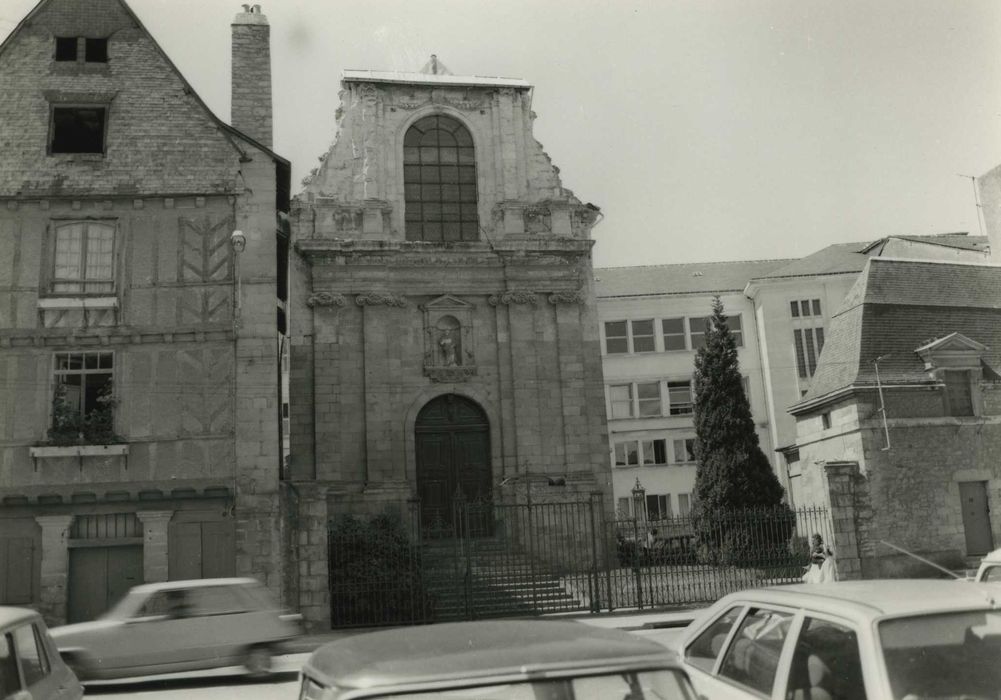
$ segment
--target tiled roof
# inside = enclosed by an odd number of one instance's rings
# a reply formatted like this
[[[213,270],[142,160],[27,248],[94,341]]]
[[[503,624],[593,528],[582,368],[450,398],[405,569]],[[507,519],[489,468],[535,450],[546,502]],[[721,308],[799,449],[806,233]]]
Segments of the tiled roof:
[[[983,359],[993,367],[1001,366],[1001,266],[872,258],[847,296],[842,307],[831,319],[817,370],[803,404],[852,385],[865,384],[874,385],[876,381],[874,362],[878,357],[880,379],[883,384],[923,382],[929,379],[916,350],[931,340],[957,332],[989,347]]]
[[[595,268],[596,292],[598,298],[663,294],[712,293],[743,290],[750,279],[764,275],[775,269],[790,264],[791,259],[674,264],[670,265]]]

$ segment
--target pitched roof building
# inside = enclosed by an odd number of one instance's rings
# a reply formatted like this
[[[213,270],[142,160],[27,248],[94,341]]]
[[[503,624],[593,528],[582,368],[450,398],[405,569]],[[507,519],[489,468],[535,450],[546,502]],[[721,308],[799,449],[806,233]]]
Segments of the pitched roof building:
[[[796,418],[802,482],[798,490],[803,502],[847,509],[839,520],[852,523],[854,532],[844,533],[839,561],[867,576],[897,574],[914,569],[878,541],[885,540],[956,568],[963,566],[965,557],[980,555],[993,548],[1001,535],[1001,524],[990,515],[1001,506],[998,458],[1001,446],[1001,268],[989,265],[906,260],[872,257],[830,322],[827,339],[808,393],[789,410]]]
[[[270,89],[267,22],[256,7],[238,15],[233,25],[234,117],[250,134],[224,124],[209,110],[123,0],[41,0],[0,46],[0,325],[0,604],[30,604],[43,610],[50,621],[91,619],[132,585],[146,581],[233,574],[254,575],[278,592],[281,586],[278,504],[278,329],[275,319],[285,293],[281,260],[288,243],[280,222],[289,207],[289,163],[270,149]]]

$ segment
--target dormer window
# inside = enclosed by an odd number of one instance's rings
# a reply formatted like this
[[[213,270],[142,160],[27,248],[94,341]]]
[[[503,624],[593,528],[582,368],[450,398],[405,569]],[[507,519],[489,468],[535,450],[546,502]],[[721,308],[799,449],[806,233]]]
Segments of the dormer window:
[[[404,176],[406,235],[407,240],[438,242],[467,241],[479,241],[475,153],[472,138],[467,128],[457,120],[443,115],[434,115],[418,120],[407,131],[404,142]]]
[[[921,357],[930,376],[939,382],[943,389],[943,399],[945,415],[954,416],[973,416],[979,414],[979,381],[989,369],[983,359],[988,347],[959,333],[953,333],[934,340],[916,349],[916,353]]]

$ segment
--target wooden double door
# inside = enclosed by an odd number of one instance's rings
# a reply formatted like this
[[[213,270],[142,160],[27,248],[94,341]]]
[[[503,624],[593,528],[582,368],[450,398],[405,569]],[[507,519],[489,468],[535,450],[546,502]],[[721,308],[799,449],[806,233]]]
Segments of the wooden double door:
[[[483,503],[489,500],[492,488],[492,471],[490,459],[489,426],[485,413],[474,401],[458,395],[448,394],[432,400],[421,410],[416,422],[417,491],[420,499],[422,524],[426,531],[442,531],[462,524],[455,521],[456,501]]]

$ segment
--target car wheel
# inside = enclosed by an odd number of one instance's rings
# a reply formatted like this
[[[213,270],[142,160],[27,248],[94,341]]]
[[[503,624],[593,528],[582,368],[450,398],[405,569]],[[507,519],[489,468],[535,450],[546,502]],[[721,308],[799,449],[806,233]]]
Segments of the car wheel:
[[[244,660],[244,665],[248,675],[252,678],[263,678],[270,675],[272,666],[272,652],[270,648],[266,646],[254,646],[249,649]]]

